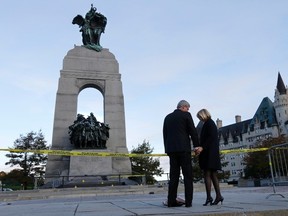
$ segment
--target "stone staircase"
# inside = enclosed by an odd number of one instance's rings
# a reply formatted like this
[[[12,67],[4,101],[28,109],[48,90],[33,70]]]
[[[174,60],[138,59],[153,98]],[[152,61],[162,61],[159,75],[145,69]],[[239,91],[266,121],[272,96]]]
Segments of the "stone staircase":
[[[65,198],[73,198],[77,197],[79,198],[84,197],[103,196],[107,195],[108,196],[122,195],[143,194],[167,194],[168,188],[167,184],[163,186],[161,185],[118,185],[114,186],[113,184],[109,186],[89,187],[79,187],[75,186],[74,188],[65,188],[43,189],[25,190],[0,192],[0,202],[6,202],[18,200],[29,200],[42,199]],[[204,184],[196,183],[194,186],[194,192],[198,192],[205,191]],[[179,183],[178,192],[180,193],[184,193],[184,185]],[[221,184],[220,187],[224,189],[225,188],[234,187],[227,184]]]

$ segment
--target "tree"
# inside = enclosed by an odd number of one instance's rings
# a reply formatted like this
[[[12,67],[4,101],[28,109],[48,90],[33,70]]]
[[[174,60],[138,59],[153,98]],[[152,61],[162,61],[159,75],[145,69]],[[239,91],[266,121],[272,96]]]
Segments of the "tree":
[[[227,171],[223,171],[222,169],[222,172],[218,172],[218,178],[220,181],[223,180],[225,181],[229,179],[230,175],[230,171],[229,170]],[[225,163],[224,157],[225,159],[225,155],[221,153],[220,154],[221,166],[222,168],[227,166],[229,163],[227,160]]]
[[[202,178],[203,180],[203,173],[201,169],[200,168],[199,163],[198,156],[194,155],[192,157],[192,166],[193,178],[193,182],[195,182],[195,183],[201,180]]]
[[[201,181],[199,180],[203,179],[203,173],[201,169],[200,169],[198,157],[197,156],[193,156],[192,161],[193,177],[193,181],[196,182]],[[219,172],[218,175],[219,180],[225,180],[229,179],[230,173],[229,171],[222,171],[224,172]],[[220,153],[221,164],[222,168],[227,166],[229,162],[224,162],[224,154]]]
[[[44,150],[50,148],[46,144],[46,142],[41,130],[37,133],[32,131],[26,134],[26,136],[20,135],[20,137],[14,141],[14,149],[19,149],[24,151],[22,152],[16,152],[18,153],[11,152],[5,156],[11,159],[4,165],[10,165],[11,167],[15,166],[19,166],[21,168],[20,171],[23,172],[23,185],[24,189],[27,189],[28,182],[30,177],[34,177],[35,174],[43,176],[44,170],[47,160],[47,155],[29,152],[26,150]]]
[[[29,176],[24,176],[24,174],[23,170],[18,169],[14,169],[9,172],[10,173],[0,174],[0,179],[2,182],[2,187],[12,188],[14,190],[19,190],[23,189],[24,185],[24,183],[26,183],[28,188],[33,188],[33,177]]]
[[[271,177],[269,162],[268,154],[267,151],[257,151],[259,152],[254,152],[246,153],[248,154],[244,157],[243,161],[246,166],[244,169],[245,177],[246,178],[253,178],[258,179],[263,178],[267,178]],[[255,145],[255,147],[268,148],[274,145],[284,143],[288,140],[284,136],[280,136],[275,138],[270,138],[266,140],[264,140]]]
[[[130,158],[132,170],[132,174],[135,175],[145,175],[147,184],[154,184],[157,180],[153,177],[155,176],[161,176],[164,172],[164,170],[160,167],[160,163],[159,159],[156,159],[150,156],[140,156],[138,157],[132,157]],[[138,144],[138,146],[137,147],[132,149],[131,152],[133,154],[152,154],[154,148],[151,148],[149,142],[144,140],[142,144]],[[139,179],[140,178],[131,178],[135,180]]]

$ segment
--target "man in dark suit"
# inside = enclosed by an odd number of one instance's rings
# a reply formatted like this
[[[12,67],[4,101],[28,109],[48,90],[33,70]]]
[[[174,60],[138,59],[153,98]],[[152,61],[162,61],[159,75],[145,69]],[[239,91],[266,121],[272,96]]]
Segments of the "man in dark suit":
[[[167,203],[168,207],[175,207],[183,205],[176,201],[180,174],[180,169],[181,167],[184,178],[185,196],[185,207],[192,207],[193,191],[193,179],[191,157],[192,150],[191,145],[191,141],[192,139],[194,148],[199,146],[198,135],[191,114],[187,111],[189,111],[190,105],[187,101],[181,100],[178,104],[176,110],[165,117],[163,127],[163,135],[165,151],[169,157],[170,163],[170,178],[168,190],[168,199]]]

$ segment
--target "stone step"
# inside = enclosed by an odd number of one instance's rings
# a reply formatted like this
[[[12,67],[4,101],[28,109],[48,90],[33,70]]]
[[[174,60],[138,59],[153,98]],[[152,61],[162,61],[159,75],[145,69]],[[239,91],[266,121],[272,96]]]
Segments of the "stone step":
[[[167,184],[163,186],[155,185],[142,185],[118,186],[110,185],[112,186],[92,187],[84,187],[64,188],[46,189],[24,190],[14,191],[8,192],[0,192],[0,201],[2,201],[25,200],[40,199],[77,197],[91,196],[110,195],[121,195],[144,194],[167,194],[168,188]],[[194,185],[194,192],[198,192],[205,191],[204,184],[198,183]],[[184,185],[179,183],[178,192],[180,193],[184,193]],[[225,188],[234,187],[227,184],[221,184],[220,187]]]

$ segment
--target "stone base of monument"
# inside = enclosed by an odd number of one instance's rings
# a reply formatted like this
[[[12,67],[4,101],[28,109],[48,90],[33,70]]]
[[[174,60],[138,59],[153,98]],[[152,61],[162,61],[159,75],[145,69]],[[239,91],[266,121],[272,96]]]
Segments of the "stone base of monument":
[[[86,156],[72,156],[71,155],[70,160],[69,178],[77,176],[99,175],[110,175],[113,173],[112,170],[112,157],[106,157]],[[90,152],[95,152],[99,153],[104,152],[110,152],[107,150],[94,150],[96,149],[90,150],[86,149],[81,151]],[[80,151],[78,150],[73,150],[76,151]]]
[[[64,184],[58,187],[63,188],[67,188],[94,187],[108,186],[131,185],[138,185],[140,184],[135,181],[131,180],[127,178],[119,178],[115,176],[91,176],[87,177],[75,177],[70,179],[70,181],[64,183]]]
[[[71,177],[70,180],[63,185],[64,188],[79,187],[90,187],[107,186],[126,185],[125,181],[121,179],[119,181],[118,178],[113,177],[101,176],[84,176],[82,177]]]
[[[131,184],[129,185],[137,184],[136,182],[129,180],[127,175],[131,174],[126,172],[124,173],[120,173],[115,170],[115,166],[121,164],[121,158],[116,158],[108,157],[86,156],[71,156],[70,161],[69,177],[62,186],[65,187],[87,187],[96,186],[119,185],[124,185]],[[90,152],[95,152],[99,153],[104,152],[111,152],[107,149],[103,150],[90,149],[86,149],[81,151]],[[79,151],[78,149],[73,151]],[[129,160],[129,158],[125,158]]]

